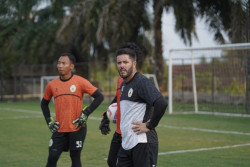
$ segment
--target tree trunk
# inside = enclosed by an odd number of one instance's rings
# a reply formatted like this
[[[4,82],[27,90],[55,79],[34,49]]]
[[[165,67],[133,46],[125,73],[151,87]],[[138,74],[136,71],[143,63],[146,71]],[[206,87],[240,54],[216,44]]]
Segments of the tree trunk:
[[[164,75],[164,64],[162,52],[162,31],[161,27],[162,23],[161,18],[163,9],[161,4],[160,6],[160,1],[156,0],[154,0],[153,9],[154,7],[154,33],[155,45],[154,56],[155,62],[154,71],[155,75],[156,75],[160,90],[162,90],[164,87],[163,83]]]

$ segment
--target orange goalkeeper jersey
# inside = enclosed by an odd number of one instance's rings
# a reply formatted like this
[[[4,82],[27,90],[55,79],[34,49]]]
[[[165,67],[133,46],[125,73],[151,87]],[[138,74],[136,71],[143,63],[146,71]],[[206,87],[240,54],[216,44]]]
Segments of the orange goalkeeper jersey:
[[[117,104],[117,119],[116,126],[117,124],[116,131],[117,133],[121,134],[120,125],[120,99],[121,89],[121,85],[123,81],[123,78],[119,77],[117,81],[117,88],[116,92]]]
[[[84,93],[91,95],[98,89],[92,85],[89,81],[79,76],[75,75],[73,75],[69,80],[63,81],[59,78],[59,77],[53,80],[47,85],[43,98],[46,100],[50,101],[53,95],[54,99],[55,107],[55,116],[56,114],[55,120],[59,122],[60,123],[58,132],[72,132],[80,130],[78,129],[80,128],[75,129],[76,125],[72,124],[73,120],[77,119],[80,115],[82,111]]]

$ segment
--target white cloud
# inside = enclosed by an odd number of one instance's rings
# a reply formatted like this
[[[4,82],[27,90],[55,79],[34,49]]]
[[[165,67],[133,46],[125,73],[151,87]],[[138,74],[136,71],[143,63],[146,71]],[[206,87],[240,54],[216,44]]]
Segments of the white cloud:
[[[173,13],[171,11],[167,13],[164,11],[162,19],[162,23],[163,43],[163,55],[166,60],[168,58],[169,50],[172,49],[180,48],[184,48],[189,47],[185,45],[183,41],[180,37],[175,31],[175,19]],[[199,41],[197,41],[193,36],[192,43],[192,47],[202,47],[215,46],[219,44],[215,42],[213,38],[214,36],[214,34],[210,32],[209,31],[205,22],[204,19],[197,18],[196,21],[196,28]]]

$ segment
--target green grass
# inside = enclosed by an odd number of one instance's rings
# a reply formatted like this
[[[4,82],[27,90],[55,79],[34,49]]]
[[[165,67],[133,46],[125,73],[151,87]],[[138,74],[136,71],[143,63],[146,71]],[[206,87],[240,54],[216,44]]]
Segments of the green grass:
[[[221,104],[203,103],[198,103],[198,110],[201,111],[212,112],[229,113],[245,114],[246,113],[245,108],[246,107],[242,104],[235,105],[233,104]],[[173,111],[176,112],[180,112],[193,111],[195,110],[194,103],[186,103],[174,102],[173,105]]]
[[[237,166],[246,167],[250,166],[250,145],[220,149],[222,146],[230,146],[250,143],[250,127],[250,118],[213,116],[214,115],[198,115],[194,114],[182,115],[180,114],[174,115],[165,114],[160,123],[160,125],[157,129],[159,140],[159,153],[167,153],[158,157],[158,167],[164,167],[168,166],[175,167],[183,166],[188,167],[198,167],[202,166],[209,167],[233,167]],[[0,103],[0,125],[1,129],[0,138],[0,167],[42,167],[46,164],[48,153],[48,145],[51,134],[42,115],[39,102],[17,102],[13,103],[3,102]],[[107,166],[105,158],[107,157],[111,139],[115,128],[114,124],[111,125],[112,133],[106,136],[102,135],[98,128],[101,120],[91,119],[97,117],[101,118],[101,113],[109,106],[103,104],[91,115],[88,121],[88,128],[87,135],[81,157],[82,163],[84,167],[103,167]],[[69,154],[70,153],[66,152],[61,155],[58,164],[59,167],[67,167],[71,166]],[[214,148],[218,146],[218,149],[191,152],[190,150],[205,148]],[[226,131],[241,132],[243,134],[221,133]],[[181,154],[174,151],[185,150]],[[54,109],[53,103],[50,104],[51,110]],[[209,132],[205,130],[218,130],[213,132]]]

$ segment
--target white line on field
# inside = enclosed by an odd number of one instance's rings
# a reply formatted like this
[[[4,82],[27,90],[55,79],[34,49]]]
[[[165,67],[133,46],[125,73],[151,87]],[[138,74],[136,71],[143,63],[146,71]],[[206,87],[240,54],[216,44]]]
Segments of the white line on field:
[[[242,144],[227,146],[216,147],[206,148],[202,148],[186,150],[179,150],[175,151],[161,152],[157,154],[159,155],[164,155],[175,154],[191,152],[196,152],[213,150],[226,149],[240,147],[246,146],[250,146],[250,143],[245,143],[247,144]],[[179,129],[188,130],[199,131],[217,133],[233,134],[242,135],[250,135],[250,133],[246,133],[234,131],[222,131],[218,130],[204,129],[189,127],[183,127],[164,125],[159,125],[159,127],[161,127],[173,129]],[[43,112],[20,109],[2,108],[3,110],[19,112],[37,114],[43,114],[41,113]],[[8,117],[0,118],[0,120],[11,119],[18,119],[37,118],[43,118],[43,116],[15,116],[13,117]],[[95,120],[101,120],[101,118],[97,117],[91,117],[88,119]]]
[[[198,114],[205,115],[210,115],[221,116],[236,117],[250,117],[250,115],[248,114],[240,113],[242,114],[238,113],[226,113],[214,112],[198,111],[197,113],[193,111],[188,111],[184,112],[176,112],[172,114],[179,115],[181,114],[182,115]]]
[[[247,133],[235,131],[223,131],[219,130],[205,129],[190,127],[170,126],[172,125],[160,125],[162,124],[158,125],[160,127],[172,129],[178,129],[187,130],[198,131],[214,133],[232,134],[239,135],[250,135],[250,133]],[[3,108],[2,109],[4,110],[18,112],[29,113],[42,115],[42,111],[36,111],[21,109]],[[40,117],[24,116],[18,116],[14,117],[10,117],[0,118],[0,120],[13,119],[17,119],[34,118],[38,118]],[[94,120],[100,120],[102,119],[100,115],[100,117],[94,117],[90,116],[89,119]],[[54,116],[54,113],[50,114],[53,116]]]
[[[212,112],[199,111],[197,114],[211,115],[222,116],[237,117],[250,117],[250,115],[248,114],[244,114],[230,113],[226,113]]]
[[[190,127],[181,127],[177,126],[163,125],[159,125],[159,127],[162,127],[172,129],[180,129],[185,130],[200,131],[205,132],[218,133],[229,134],[244,135],[250,135],[250,133],[246,133],[234,131],[225,131],[219,130],[205,129]]]
[[[28,113],[42,115],[42,111],[29,110],[21,109],[4,108],[3,108],[0,109],[7,111],[19,112],[24,113]],[[12,117],[8,117],[0,118],[0,120],[13,119],[19,119],[34,118],[43,118],[43,116],[14,116]],[[99,117],[94,117],[90,116],[89,119],[94,120],[100,120],[103,118]],[[50,114],[53,116],[55,116],[55,114],[53,113]]]
[[[89,119],[94,120],[99,120],[97,121],[102,120],[102,117],[96,117],[90,116]]]
[[[163,155],[178,154],[182,153],[195,152],[205,151],[214,150],[219,150],[224,149],[235,148],[239,147],[250,146],[250,143],[245,143],[247,144],[240,144],[228,146],[215,147],[207,148],[189,149],[191,150],[178,150],[174,151],[162,152],[158,153],[159,156]],[[104,160],[107,160],[107,158],[104,158]]]
[[[11,117],[8,117],[0,118],[0,120],[4,120],[17,119],[25,119],[38,118],[43,118],[43,116],[15,116]]]
[[[176,154],[180,153],[195,152],[206,151],[211,150],[215,150],[226,149],[239,147],[250,146],[250,143],[245,143],[247,144],[240,144],[228,146],[215,147],[207,148],[189,149],[191,150],[179,150],[175,151],[161,152],[157,154],[159,155],[163,155]]]
[[[43,111],[38,112],[40,111],[36,111],[21,109],[7,108],[2,108],[0,109],[10,111],[19,112],[28,113],[37,114],[41,114],[42,112]]]

